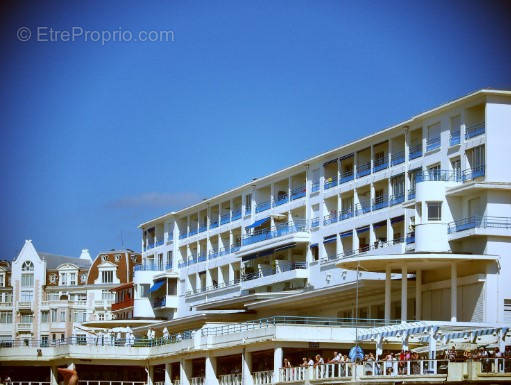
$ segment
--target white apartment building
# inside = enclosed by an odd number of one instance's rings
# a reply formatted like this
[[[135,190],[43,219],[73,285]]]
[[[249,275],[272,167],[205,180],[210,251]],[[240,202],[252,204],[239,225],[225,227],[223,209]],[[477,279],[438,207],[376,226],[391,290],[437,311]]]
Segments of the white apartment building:
[[[425,112],[380,131],[193,205],[142,223],[142,263],[135,267],[133,280],[118,284],[115,311],[133,325],[107,344],[89,332],[83,341],[48,347],[37,341],[31,346],[0,347],[0,374],[10,371],[20,376],[19,366],[31,365],[40,370],[43,385],[57,385],[56,366],[74,362],[83,381],[116,381],[123,385],[238,385],[362,383],[498,383],[511,381],[511,357],[488,360],[445,360],[436,353],[454,346],[459,351],[481,347],[507,349],[511,347],[511,241],[511,170],[505,163],[508,134],[511,130],[511,91],[483,89]],[[328,360],[338,352],[346,355],[354,345],[375,353],[376,359],[300,366],[304,357],[307,361],[318,354]],[[421,356],[409,361],[381,361],[388,353],[411,349]],[[135,321],[152,319],[153,323],[135,327]]]

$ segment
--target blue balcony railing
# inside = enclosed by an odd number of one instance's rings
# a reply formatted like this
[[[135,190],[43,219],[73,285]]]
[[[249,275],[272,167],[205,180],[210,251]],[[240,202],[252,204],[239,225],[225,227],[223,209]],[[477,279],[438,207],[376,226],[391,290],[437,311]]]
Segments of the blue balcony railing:
[[[307,268],[307,262],[297,262],[289,264],[278,266],[280,267],[273,268],[263,272],[264,271],[258,270],[257,272],[245,274],[242,275],[241,278],[242,281],[248,281],[253,280],[264,277],[269,276],[288,271],[303,269]]]
[[[465,134],[465,138],[466,140],[483,134],[485,133],[485,123],[483,122],[481,123],[475,124],[471,126],[466,128]]]
[[[245,236],[242,240],[242,246],[249,245],[258,242],[275,238],[285,235],[303,231],[307,230],[305,221],[297,221],[293,223],[280,224],[268,229],[264,229],[257,231],[250,235]]]
[[[371,162],[366,162],[368,163],[365,163],[357,165],[357,178],[360,178],[370,174],[371,172]]]
[[[320,218],[318,217],[316,217],[311,220],[311,228],[315,228],[319,227],[320,222]]]
[[[252,211],[252,207],[250,206],[246,206],[245,210],[245,214],[243,215],[247,216],[251,215]]]
[[[337,177],[332,177],[325,179],[324,188],[325,190],[337,186]]]
[[[373,172],[377,172],[384,169],[388,168],[388,161],[386,156],[383,158],[376,159],[374,162],[373,171]]]
[[[311,191],[312,193],[317,192],[320,190],[320,183],[318,180],[317,182],[313,182],[311,186]]]
[[[134,270],[135,271],[163,271],[172,269],[172,264],[170,263],[166,264],[166,265],[154,263],[142,263],[144,264],[135,265]]]
[[[335,211],[330,214],[325,216],[324,215],[323,224],[324,225],[330,225],[328,224],[336,223],[338,219],[337,213]]]
[[[485,175],[485,165],[480,165],[482,166],[478,166],[471,169],[465,170],[462,173],[461,178],[463,182],[469,181],[477,178],[484,177]]]
[[[230,213],[229,213],[222,215],[220,218],[220,224],[223,225],[229,223],[231,220]]]
[[[190,229],[189,234],[187,235],[191,236],[196,235],[198,232],[198,228],[196,227],[197,228]]]
[[[352,207],[349,207],[349,208],[341,210],[339,217],[339,221],[342,221],[353,217],[354,215],[354,211]]]
[[[418,144],[410,146],[409,153],[409,158],[410,160],[415,159],[422,156],[422,144]]]
[[[185,233],[183,233],[179,235],[179,239],[184,239],[188,237],[188,235],[185,231]]]
[[[210,225],[210,229],[213,229],[218,227],[219,226],[219,222],[218,220],[214,220],[212,221],[211,221]]]
[[[199,229],[199,233],[204,232],[207,230],[207,226],[208,225],[204,224],[200,226]]]
[[[412,200],[415,199],[416,194],[416,190],[415,187],[408,190],[407,198],[408,200]]]
[[[291,194],[291,200],[295,200],[300,198],[305,197],[306,193],[306,185],[301,185],[292,189]]]
[[[441,142],[441,141],[440,137],[435,137],[431,138],[428,138],[427,141],[426,146],[426,150],[429,151],[436,150],[434,149],[440,148]]]
[[[356,205],[355,208],[355,212],[357,216],[360,215],[371,212],[371,206],[370,201],[364,201],[366,202],[361,202]]]
[[[416,183],[420,183],[426,181],[452,181],[457,182],[461,181],[461,174],[459,171],[443,170],[434,169],[432,170],[423,171],[417,173],[415,179]]]
[[[452,146],[459,145],[461,141],[460,138],[460,131],[454,131],[456,132],[452,132],[450,136],[449,145]]]
[[[372,209],[373,211],[382,209],[389,206],[389,202],[387,198],[388,197],[383,196],[381,197],[379,197],[373,200],[372,207]]]
[[[390,196],[389,200],[390,206],[393,206],[401,203],[404,202],[405,198],[405,197],[404,193],[398,193],[400,194],[395,194]]]
[[[411,244],[415,243],[415,233],[413,232],[409,233],[408,233],[406,237],[406,244]]]
[[[289,199],[287,194],[281,194],[274,203],[274,207],[276,207],[285,204],[289,202]]]
[[[154,243],[150,243],[146,245],[144,249],[146,251],[151,249],[155,247],[155,244]]]
[[[392,153],[391,158],[391,166],[394,166],[399,164],[404,163],[405,159],[405,153],[404,151],[400,151],[398,152]]]
[[[344,183],[354,180],[354,175],[353,170],[348,170],[350,171],[346,171],[342,172],[340,182],[341,184]]]
[[[262,212],[271,208],[271,201],[267,201],[259,203],[256,206],[256,213],[258,213]]]
[[[241,208],[239,208],[234,210],[233,209],[231,221],[235,221],[241,218],[241,212],[242,214]]]
[[[463,231],[470,229],[477,228],[490,228],[511,229],[511,217],[484,216],[473,216],[459,220],[449,223],[448,228],[448,233],[450,234]]]

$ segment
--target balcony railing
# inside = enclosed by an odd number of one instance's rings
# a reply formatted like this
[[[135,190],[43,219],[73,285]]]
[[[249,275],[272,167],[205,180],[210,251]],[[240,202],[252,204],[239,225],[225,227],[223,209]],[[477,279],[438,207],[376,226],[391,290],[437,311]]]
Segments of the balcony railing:
[[[242,214],[241,208],[237,209],[236,209],[232,212],[232,216],[231,220],[234,221],[235,221],[241,218],[241,214]]]
[[[353,207],[349,207],[349,208],[341,210],[339,217],[339,221],[342,221],[353,217],[354,216],[354,212]]]
[[[460,138],[461,136],[460,131],[455,131],[450,134],[450,136],[449,145],[452,146],[459,145],[461,141]]]
[[[331,255],[321,261],[322,264],[347,258],[359,255],[366,253],[370,251],[384,248],[404,243],[405,239],[401,237],[400,238],[396,238],[392,240],[384,242],[380,241],[377,241],[370,245],[363,246],[358,249],[350,250],[346,250],[343,252],[336,255]]]
[[[314,182],[313,182],[311,186],[311,191],[312,193],[317,192],[320,190],[320,182],[318,181]]]
[[[388,164],[387,157],[386,156],[382,158],[379,158],[374,161],[373,172],[377,172],[384,169],[388,168]]]
[[[188,236],[192,236],[198,234],[198,227],[196,227],[194,228],[189,230]]]
[[[32,300],[28,301],[24,300],[20,300],[22,301],[18,302],[18,308],[21,309],[30,309],[32,305]]]
[[[229,247],[223,248],[221,248],[217,250],[211,250],[208,255],[208,259],[211,260],[216,258],[219,257],[233,253],[239,250],[240,249],[240,245],[239,243],[235,243]]]
[[[134,271],[163,271],[172,269],[172,264],[170,263],[164,264],[150,263],[147,263],[143,264],[137,265],[134,267]]]
[[[285,235],[303,231],[307,230],[305,221],[295,221],[295,222],[276,225],[277,226],[267,229],[263,229],[255,232],[251,235],[245,236],[242,240],[242,246],[250,245],[251,244],[262,241],[279,237]]]
[[[289,198],[287,194],[282,194],[284,195],[280,195],[275,201],[273,206],[276,207],[284,204],[289,202]]]
[[[398,152],[392,153],[391,158],[391,166],[394,166],[399,164],[404,163],[405,159],[405,153],[404,151],[400,151]]]
[[[426,146],[426,150],[429,151],[436,150],[434,149],[440,148],[441,142],[441,138],[439,137],[436,137],[432,138],[428,138],[427,141]]]
[[[264,277],[273,275],[284,272],[296,270],[300,270],[307,269],[307,262],[294,262],[296,263],[286,264],[282,265],[275,268],[272,268],[265,271],[260,270],[254,273],[243,274],[241,278],[242,281],[249,281]]]
[[[208,225],[204,224],[200,226],[198,232],[199,230],[199,234],[200,233],[207,231],[207,226]]]
[[[414,188],[412,188],[408,190],[407,198],[408,200],[412,200],[415,199],[416,193],[416,189]]]
[[[224,375],[220,375],[218,378],[219,385],[241,385],[242,383],[242,375],[240,374],[228,374]]]
[[[218,227],[219,225],[219,221],[217,220],[212,220],[210,224],[210,229],[213,229]]]
[[[477,228],[492,228],[511,229],[511,217],[485,216],[472,216],[467,218],[466,218],[449,223],[448,228],[448,233],[450,234],[463,231],[470,229]]]
[[[22,331],[28,330],[32,330],[32,323],[17,323],[17,329],[20,330],[24,330]]]
[[[267,371],[263,371],[253,372],[252,375],[254,383],[254,385],[269,385],[273,383],[273,377],[274,373],[272,369]]]
[[[360,215],[362,215],[371,212],[371,205],[370,201],[366,201],[364,202],[359,202],[359,203],[355,205],[355,212],[357,216]]]
[[[368,163],[365,163],[357,165],[357,178],[360,178],[370,174],[371,172],[371,162],[366,162]]]
[[[228,223],[232,220],[231,219],[230,213],[226,214],[225,214],[221,216],[220,220],[220,224],[223,225]]]
[[[342,172],[341,176],[340,183],[341,184],[354,180],[354,175],[353,170],[348,170],[350,171],[346,171]]]
[[[385,377],[398,376],[423,376],[443,374],[447,374],[448,360],[422,359],[424,360],[388,361],[368,361],[362,363],[364,369],[361,375],[366,376],[381,376]]]
[[[480,165],[471,169],[464,170],[462,173],[461,178],[463,182],[470,181],[477,178],[486,176],[485,175],[485,167],[484,165]]]
[[[373,199],[372,208],[373,211],[382,209],[389,206],[389,202],[386,196],[382,196],[380,197]]]
[[[337,176],[334,177],[330,177],[326,179],[325,178],[324,188],[325,190],[337,186],[337,181],[338,183]]]
[[[418,144],[410,146],[409,153],[409,158],[410,160],[415,159],[422,156],[422,144]]]
[[[395,194],[390,196],[389,198],[389,202],[390,206],[393,206],[398,204],[404,202],[405,198],[404,191],[403,193]]]
[[[320,218],[318,217],[316,217],[311,220],[311,228],[315,228],[319,227],[320,222]]]
[[[465,138],[466,140],[483,134],[485,133],[485,124],[486,123],[483,122],[476,124],[466,128],[465,133]]]
[[[111,310],[114,311],[115,311],[131,307],[134,305],[134,299],[132,298],[128,298],[130,299],[127,299],[122,302],[117,303],[113,303],[111,306]]]
[[[415,242],[415,232],[410,232],[412,233],[408,233],[406,237],[406,244],[414,244]]]
[[[226,288],[236,287],[240,284],[240,280],[239,279],[235,279],[227,282],[217,283],[203,288],[199,288],[191,290],[188,290],[185,294],[185,296],[191,296],[197,294],[207,293],[212,292]]]
[[[324,225],[328,225],[334,223],[336,223],[338,220],[337,212],[335,211],[330,214],[325,216],[324,215],[323,224]]]
[[[188,237],[188,233],[184,232],[186,233],[182,233],[179,235],[179,239],[186,239]]]
[[[508,377],[511,373],[511,358],[481,358],[481,373],[503,374],[505,372]]]
[[[305,184],[296,187],[291,190],[291,200],[295,200],[300,198],[305,197],[306,193],[306,186]]]
[[[256,213],[258,213],[262,212],[271,208],[271,201],[267,201],[263,202],[256,204]]]
[[[203,377],[192,377],[190,383],[190,385],[204,385],[205,383],[205,378]]]
[[[434,169],[435,170],[430,170],[417,173],[415,179],[416,183],[420,183],[426,181],[452,181],[457,182],[461,181],[461,171],[442,170]]]

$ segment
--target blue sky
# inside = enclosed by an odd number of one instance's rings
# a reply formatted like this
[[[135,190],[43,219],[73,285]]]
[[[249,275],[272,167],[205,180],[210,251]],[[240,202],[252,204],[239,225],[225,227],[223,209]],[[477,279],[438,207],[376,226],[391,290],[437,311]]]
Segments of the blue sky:
[[[53,2],[2,2],[0,30],[2,49],[0,97],[2,101],[0,171],[2,198],[0,258],[15,258],[25,239],[32,239],[38,250],[78,256],[83,247],[94,253],[123,246],[140,250],[139,223],[271,172],[390,125],[430,108],[483,87],[511,88],[511,30],[509,2],[433,1],[429,2],[303,1],[269,1]],[[70,31],[74,26],[89,30],[130,31],[173,30],[174,42],[108,42],[104,44],[78,39],[73,42],[36,41],[37,26]],[[19,28],[26,26],[33,31],[31,40],[23,43],[15,37]]]

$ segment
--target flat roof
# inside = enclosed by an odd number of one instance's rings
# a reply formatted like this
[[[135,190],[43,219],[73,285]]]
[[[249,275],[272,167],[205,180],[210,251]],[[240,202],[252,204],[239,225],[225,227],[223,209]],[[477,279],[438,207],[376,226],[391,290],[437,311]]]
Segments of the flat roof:
[[[197,208],[212,201],[244,189],[260,182],[290,171],[294,169],[317,161],[324,157],[328,157],[341,150],[358,144],[369,139],[382,135],[400,127],[408,126],[417,121],[425,118],[429,116],[440,112],[445,109],[450,108],[457,104],[462,103],[474,98],[490,95],[511,96],[511,91],[507,90],[500,90],[487,88],[478,90],[456,99],[452,100],[432,109],[427,110],[406,120],[394,125],[372,133],[362,138],[334,148],[318,155],[257,179],[253,180],[242,185],[226,191],[192,205],[186,207],[180,210],[167,213],[143,223],[138,226],[140,228],[153,224],[170,217],[174,215],[179,215],[194,208]]]

